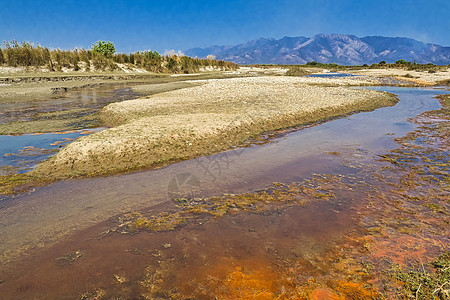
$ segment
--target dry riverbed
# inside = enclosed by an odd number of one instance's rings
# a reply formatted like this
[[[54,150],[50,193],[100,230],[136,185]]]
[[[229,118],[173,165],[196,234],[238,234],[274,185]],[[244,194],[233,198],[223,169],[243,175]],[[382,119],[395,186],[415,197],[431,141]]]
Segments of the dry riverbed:
[[[221,151],[243,142],[264,132],[320,121],[358,111],[371,110],[396,103],[396,97],[386,93],[366,90],[357,90],[337,86],[346,84],[345,79],[321,79],[323,83],[337,85],[333,87],[326,87],[311,83],[312,79],[317,84],[317,79],[276,76],[209,80],[202,82],[194,81],[203,85],[162,93],[146,98],[110,104],[101,111],[101,117],[105,124],[114,127],[107,130],[81,138],[68,145],[55,156],[39,165],[29,176],[50,180],[72,177],[115,173],[143,167],[151,167]]]

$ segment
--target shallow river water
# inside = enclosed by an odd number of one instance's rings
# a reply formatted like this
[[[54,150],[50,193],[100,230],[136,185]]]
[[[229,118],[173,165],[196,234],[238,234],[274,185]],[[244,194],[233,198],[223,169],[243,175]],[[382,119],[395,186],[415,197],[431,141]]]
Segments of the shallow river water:
[[[397,146],[393,139],[412,131],[416,126],[407,120],[425,111],[439,109],[439,102],[432,97],[445,91],[437,89],[417,88],[377,87],[373,89],[391,92],[399,96],[400,102],[395,106],[357,114],[341,119],[335,120],[287,134],[269,143],[236,149],[213,155],[176,163],[160,169],[107,177],[67,180],[36,189],[28,193],[9,197],[0,202],[0,263],[7,264],[20,251],[42,246],[86,229],[119,214],[171,204],[176,197],[203,197],[228,193],[234,194],[254,191],[268,187],[274,182],[298,182],[317,174],[348,174],[354,172],[354,166],[342,164],[342,158],[329,153],[352,153],[360,163],[373,161],[379,155]],[[197,243],[211,244],[210,249],[227,249],[243,259],[251,260],[252,253],[258,252],[258,240],[250,229],[273,224],[273,233],[266,236],[269,243],[280,243],[296,235],[303,237],[305,251],[319,251],[319,240],[331,239],[330,232],[347,231],[355,212],[350,208],[354,203],[342,201],[338,203],[316,203],[304,208],[291,208],[278,215],[271,215],[263,220],[251,215],[235,220],[230,216],[208,225],[202,230],[218,232],[217,240],[210,236],[203,240],[200,231],[189,237],[189,229],[184,229],[166,240],[172,240],[169,248],[176,247],[181,240],[197,241],[189,244],[189,253],[196,253]],[[158,236],[142,237],[141,243],[164,243],[164,234]],[[199,258],[185,258],[191,263],[185,266],[185,272],[196,272]],[[103,248],[105,258],[113,254],[112,244]],[[253,246],[242,246],[243,240],[253,240]],[[182,286],[179,278],[172,278],[172,284]],[[224,258],[223,264],[235,266]],[[248,249],[232,250],[236,247],[249,247]],[[340,216],[332,212],[342,210]],[[235,230],[243,230],[238,237]],[[113,263],[111,273],[127,270],[114,271]],[[80,272],[76,277],[83,277]]]
[[[61,95],[55,94],[53,100],[28,102],[6,103],[0,103],[0,123],[16,121],[29,121],[38,118],[39,114],[51,112],[58,112],[76,109],[88,109],[91,114],[99,110],[103,107],[114,102],[127,100],[135,98],[142,95],[133,91],[130,87],[116,86],[97,86],[68,91]]]

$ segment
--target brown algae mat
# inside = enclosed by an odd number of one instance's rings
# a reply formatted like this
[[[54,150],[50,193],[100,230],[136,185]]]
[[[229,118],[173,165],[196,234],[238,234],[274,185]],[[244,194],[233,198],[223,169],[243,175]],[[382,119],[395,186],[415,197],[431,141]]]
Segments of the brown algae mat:
[[[223,151],[265,132],[333,118],[354,112],[371,110],[384,106],[394,105],[397,101],[396,97],[387,93],[367,90],[356,90],[345,87],[326,87],[304,83],[304,79],[300,78],[277,76],[207,80],[202,85],[158,94],[144,99],[139,99],[110,104],[101,111],[102,121],[113,128],[81,138],[68,145],[53,157],[40,165],[27,176],[48,180],[53,180],[70,177],[109,174],[147,167],[159,166],[167,163]]]

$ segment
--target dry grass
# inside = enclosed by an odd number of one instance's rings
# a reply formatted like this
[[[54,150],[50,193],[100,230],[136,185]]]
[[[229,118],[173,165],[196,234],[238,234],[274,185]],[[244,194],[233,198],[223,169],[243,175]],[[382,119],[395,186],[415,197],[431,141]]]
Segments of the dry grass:
[[[104,108],[102,115],[104,122],[115,127],[80,139],[68,145],[54,157],[38,166],[30,175],[52,179],[113,173],[144,167],[149,167],[221,151],[264,132],[322,120],[362,110],[369,110],[396,103],[395,97],[386,93],[366,90],[354,90],[342,87],[325,87],[307,84],[303,78],[273,76],[263,77],[240,78],[202,81],[203,85],[168,92],[140,99],[111,104]],[[344,80],[335,84],[346,84]]]

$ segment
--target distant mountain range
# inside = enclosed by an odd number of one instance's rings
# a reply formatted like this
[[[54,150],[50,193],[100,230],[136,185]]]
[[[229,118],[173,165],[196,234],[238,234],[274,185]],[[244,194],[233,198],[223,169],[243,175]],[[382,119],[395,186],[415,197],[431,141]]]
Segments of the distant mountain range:
[[[218,59],[234,62],[240,64],[304,64],[308,62],[315,61],[322,63],[335,63],[345,65],[357,65],[377,63],[384,60],[389,63],[402,59],[413,62],[422,63],[430,63],[442,65],[450,64],[450,47],[445,47],[433,44],[425,43],[410,38],[396,37],[368,36],[361,38],[353,35],[333,34],[319,34],[310,38],[304,37],[285,37],[278,40],[271,38],[263,38],[233,46],[213,46],[206,48],[195,48],[187,50],[185,54],[189,56],[202,58],[212,54]]]

